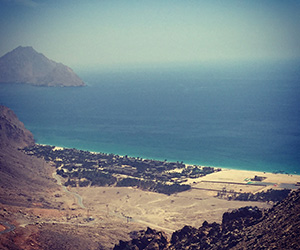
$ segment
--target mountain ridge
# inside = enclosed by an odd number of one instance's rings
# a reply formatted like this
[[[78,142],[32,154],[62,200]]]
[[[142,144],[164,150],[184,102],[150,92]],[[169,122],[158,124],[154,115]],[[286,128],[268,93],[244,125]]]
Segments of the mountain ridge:
[[[40,86],[52,86],[50,87],[58,86],[62,87],[77,86],[85,86],[85,83],[75,74],[71,68],[61,63],[58,63],[48,58],[44,55],[36,51],[33,47],[29,46],[24,47],[20,46],[0,57],[0,83],[25,83]]]

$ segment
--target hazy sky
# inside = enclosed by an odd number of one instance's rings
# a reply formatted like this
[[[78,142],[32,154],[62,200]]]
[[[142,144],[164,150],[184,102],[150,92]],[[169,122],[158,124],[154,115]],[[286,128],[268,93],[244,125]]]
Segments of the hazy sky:
[[[300,0],[235,0],[222,1],[210,0],[205,1],[197,0],[157,0],[148,1],[138,0],[103,1],[99,0],[0,0],[0,56],[20,45],[25,46],[32,46],[37,50],[53,60],[72,66],[95,65],[109,66],[117,64],[144,64],[193,62],[219,60],[278,59],[300,58]]]

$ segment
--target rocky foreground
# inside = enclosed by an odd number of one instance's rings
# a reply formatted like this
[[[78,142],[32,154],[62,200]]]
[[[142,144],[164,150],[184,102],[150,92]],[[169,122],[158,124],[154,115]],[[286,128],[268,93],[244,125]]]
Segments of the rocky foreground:
[[[173,233],[170,240],[164,233],[149,228],[145,231],[136,232],[132,236],[132,240],[127,242],[121,241],[114,248],[115,250],[130,249],[210,249],[300,249],[300,244],[299,240],[300,234],[300,189],[293,192],[285,199],[267,211],[260,210],[256,207],[246,207],[235,210],[229,213],[224,213],[222,222],[221,224],[204,222],[199,229],[187,226]]]
[[[134,223],[130,223],[110,215],[113,211],[111,204],[103,209],[102,213],[98,214],[95,210],[98,203],[89,203],[89,196],[84,196],[86,205],[90,205],[91,209],[79,208],[74,202],[74,197],[64,190],[52,177],[55,168],[48,165],[44,160],[33,155],[26,155],[20,148],[34,145],[33,135],[28,131],[11,110],[4,106],[0,106],[0,212],[0,249],[14,250],[27,249],[47,249],[51,250],[72,249],[130,249],[300,249],[300,244],[298,240],[300,236],[300,190],[294,191],[286,198],[268,210],[261,210],[256,207],[247,207],[236,209],[231,212],[224,213],[221,223],[210,223],[215,220],[208,220],[209,213],[205,217],[206,221],[198,228],[186,226],[175,232],[169,237],[164,233],[149,228],[140,232],[145,226]],[[116,192],[108,189],[102,189],[96,193],[94,189],[86,189],[89,193],[94,190],[93,195],[98,195],[96,200],[115,197],[122,198],[121,193]],[[175,196],[169,199],[171,206],[177,205]],[[183,218],[190,211],[185,208],[184,213],[181,212]],[[128,194],[124,204],[130,203]],[[136,203],[132,203],[131,209],[135,209]],[[195,209],[192,213],[195,215]]]

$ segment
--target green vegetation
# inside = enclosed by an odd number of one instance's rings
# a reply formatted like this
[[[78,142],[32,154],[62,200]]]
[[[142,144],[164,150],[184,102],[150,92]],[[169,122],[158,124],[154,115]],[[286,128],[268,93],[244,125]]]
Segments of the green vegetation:
[[[36,145],[24,149],[24,152],[29,155],[34,155],[54,164],[55,164],[57,174],[65,178],[65,186],[77,187],[96,186],[109,186],[136,187],[145,190],[167,194],[169,195],[178,192],[186,191],[191,188],[190,185],[182,184],[189,178],[197,178],[221,170],[210,167],[187,166],[182,162],[174,162],[160,161],[124,156],[125,157],[112,154],[96,153],[74,149],[58,149],[53,146],[41,145]]]
[[[282,200],[288,196],[291,191],[290,189],[276,190],[270,189],[264,192],[259,192],[254,194],[250,193],[242,193],[237,195],[234,199],[234,200],[247,201],[262,201],[264,202],[269,201],[278,202]]]
[[[271,189],[270,189],[266,191],[258,192],[254,194],[249,192],[250,193],[238,193],[231,190],[230,191],[226,191],[226,189],[222,189],[224,190],[218,192],[217,197],[231,200],[248,201],[253,201],[270,202],[270,201],[274,202],[278,202],[282,200],[288,196],[291,191],[290,189],[277,190]]]
[[[181,192],[191,189],[190,185],[174,184],[168,185],[170,184],[164,184],[160,182],[149,181],[145,181],[133,178],[125,178],[123,179],[117,183],[117,186],[123,187],[127,187],[129,186],[133,187],[137,187],[143,190],[145,190],[152,191],[169,195],[177,192]]]

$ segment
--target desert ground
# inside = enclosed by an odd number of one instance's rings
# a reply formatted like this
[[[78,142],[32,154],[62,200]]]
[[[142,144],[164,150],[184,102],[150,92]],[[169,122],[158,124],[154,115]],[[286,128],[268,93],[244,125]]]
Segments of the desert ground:
[[[265,208],[272,206],[264,202],[236,201],[230,201],[216,197],[217,192],[225,189],[237,192],[259,192],[268,189],[279,189],[283,185],[293,185],[300,181],[300,176],[294,175],[268,173],[238,170],[224,169],[220,172],[216,172],[197,179],[193,179],[187,180],[193,185],[191,190],[171,195],[167,195],[143,191],[135,188],[115,187],[96,187],[70,188],[71,192],[79,194],[82,198],[82,202],[85,207],[86,213],[93,217],[95,223],[99,223],[111,220],[118,220],[123,221],[134,226],[147,226],[170,233],[181,228],[185,225],[190,225],[196,227],[201,226],[204,221],[213,222],[221,222],[223,213],[231,210],[237,208],[250,205]],[[257,176],[266,177],[259,185],[247,184],[251,178]],[[78,200],[74,195],[74,203]]]
[[[2,204],[0,208],[0,214],[2,222],[8,218],[10,223],[17,227],[13,232],[1,235],[4,241],[13,242],[19,246],[29,246],[22,249],[60,249],[62,242],[73,249],[110,249],[121,240],[130,240],[130,232],[142,230],[148,227],[164,231],[170,236],[173,231],[181,229],[185,225],[200,227],[204,221],[213,222],[221,222],[223,213],[244,206],[257,206],[266,209],[272,205],[264,202],[238,201],[231,201],[215,197],[217,192],[225,189],[240,192],[258,192],[271,188],[279,189],[283,185],[290,185],[297,189],[296,183],[300,181],[300,176],[294,175],[268,173],[226,169],[195,179],[188,179],[186,183],[191,183],[192,189],[172,195],[168,195],[145,191],[130,187],[85,187],[67,188],[63,186],[60,177],[56,175],[54,166],[49,165],[45,168],[50,169],[48,179],[54,186],[45,193],[45,200],[40,198],[33,201],[26,206]],[[267,177],[258,185],[246,184],[255,176]],[[51,206],[45,206],[45,201],[47,201]],[[38,242],[46,242],[43,246]],[[2,225],[1,230],[6,226]]]

